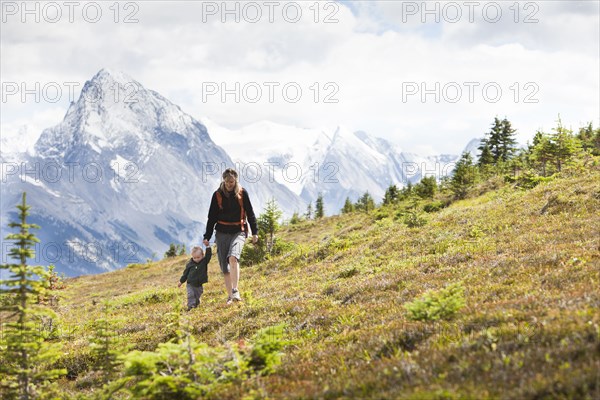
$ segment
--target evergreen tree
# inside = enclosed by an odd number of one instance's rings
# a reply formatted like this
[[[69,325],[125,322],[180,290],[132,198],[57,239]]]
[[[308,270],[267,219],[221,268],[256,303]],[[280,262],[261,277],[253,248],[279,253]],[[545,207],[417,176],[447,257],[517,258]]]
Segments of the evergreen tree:
[[[508,167],[512,170],[513,177],[517,177],[517,176],[528,164],[528,151],[521,149],[517,154],[517,155],[512,157],[507,163]]]
[[[493,165],[494,163],[494,158],[487,143],[485,143],[485,144],[479,147],[481,151],[478,161],[478,165],[480,169],[485,170],[487,166]]]
[[[57,291],[65,288],[64,280],[63,282],[64,275],[59,276],[55,269],[55,265],[50,265],[45,275],[44,279],[46,280],[45,285],[46,290],[44,296],[38,297],[38,303],[52,307],[57,306],[59,299],[59,295],[54,293]]]
[[[392,204],[396,203],[399,199],[400,195],[399,191],[396,185],[390,185],[386,190],[385,194],[384,195],[383,204],[386,205]]]
[[[535,147],[536,146],[542,141],[545,134],[541,131],[537,131],[533,139],[533,143],[531,147]]]
[[[558,173],[561,171],[564,164],[568,160],[581,149],[581,145],[580,141],[576,139],[571,130],[564,128],[559,117],[557,128],[553,128],[554,133],[549,136],[554,145],[553,148],[553,156]]]
[[[116,332],[111,325],[114,321],[109,320],[109,306],[106,302],[103,307],[103,318],[95,319],[92,325],[93,335],[90,340],[91,344],[91,353],[95,360],[95,366],[102,374],[102,379],[105,384],[114,376],[120,363],[119,358],[120,352],[118,348],[119,344],[119,340]]]
[[[175,257],[177,254],[177,248],[175,244],[174,243],[170,243],[169,249],[165,252],[164,257],[164,258]]]
[[[510,121],[506,117],[502,120],[495,116],[494,122],[490,131],[482,141],[479,147],[480,153],[478,164],[481,167],[488,165],[499,165],[500,163],[508,161],[516,149],[516,139],[514,138],[516,130],[512,128]]]
[[[493,164],[497,164],[501,157],[502,151],[501,144],[502,128],[502,121],[495,117],[494,122],[490,131],[482,141],[478,148],[482,153],[487,146],[493,158]]]
[[[318,219],[323,218],[324,216],[324,202],[323,197],[321,193],[319,193],[316,203],[315,218]]]
[[[583,150],[591,152],[595,156],[600,156],[600,127],[594,130],[591,122],[585,127],[580,128],[576,138],[580,140]]]
[[[505,118],[501,121],[501,130],[498,142],[499,142],[499,158],[497,161],[507,162],[510,159],[516,150],[516,143],[515,134],[516,130],[512,128],[510,121]]]
[[[405,187],[401,189],[399,197],[399,200],[403,200],[407,199],[412,195],[413,189],[413,184],[409,181],[408,181]]]
[[[350,213],[354,211],[354,206],[350,200],[348,196],[345,201],[344,205],[341,211],[344,214]]]
[[[266,207],[264,211],[257,220],[258,229],[260,234],[264,235],[266,248],[267,253],[271,254],[274,243],[276,231],[280,228],[279,220],[282,215],[282,211],[278,207],[275,199],[270,199],[267,203]]]
[[[433,198],[437,189],[437,185],[436,178],[433,176],[422,178],[420,182],[415,186],[415,193],[420,197],[424,199],[430,198],[429,199]]]
[[[358,211],[365,211],[363,212],[368,213],[373,210],[374,210],[375,206],[375,204],[374,200],[367,190],[361,197],[360,197],[355,205],[355,209]]]
[[[178,246],[179,250],[178,255],[180,256],[185,255],[187,250],[186,251],[186,247],[185,244],[181,244],[183,245]]]
[[[52,311],[35,303],[37,299],[45,297],[48,278],[47,273],[42,266],[27,266],[27,259],[34,257],[34,247],[39,241],[29,229],[39,229],[38,225],[26,223],[29,207],[26,203],[26,194],[23,192],[21,204],[16,207],[20,210],[19,221],[10,223],[9,227],[18,229],[18,233],[8,235],[5,239],[14,241],[14,247],[9,250],[9,257],[17,261],[17,263],[0,265],[0,270],[8,270],[9,278],[0,280],[0,293],[4,299],[0,308],[0,312],[4,313],[0,329],[3,333],[0,343],[0,388],[4,398],[17,398],[26,400],[36,398],[43,392],[47,394],[51,392],[50,381],[66,373],[63,369],[52,369],[52,365],[60,358],[59,348],[44,341],[43,332],[35,321],[42,317],[57,318]]]
[[[305,216],[307,220],[311,220],[313,217],[313,211],[312,202],[309,202]]]
[[[294,212],[289,222],[292,226],[293,225],[297,224],[301,222],[301,219],[298,213],[299,212]]]
[[[259,239],[257,244],[253,246],[244,246],[242,253],[242,258],[250,265],[262,262],[276,251],[276,243],[277,239],[275,235],[280,228],[280,224],[279,220],[283,212],[279,209],[275,200],[271,198],[268,202],[263,212],[257,217],[258,235]],[[295,214],[299,222],[299,219],[296,212]]]
[[[548,171],[547,166],[548,162],[551,161],[552,157],[554,153],[554,145],[549,135],[542,132],[538,131],[534,137],[533,141],[533,145],[530,152],[531,154],[530,156],[533,163],[536,167],[541,169],[542,176],[546,176]]]
[[[427,219],[423,215],[423,214],[419,209],[419,200],[417,196],[412,196],[410,203],[406,209],[404,216],[404,222],[408,227],[413,228],[422,226],[427,223]]]
[[[474,185],[476,177],[476,171],[473,165],[472,158],[469,152],[464,152],[455,167],[452,178],[450,182],[450,187],[456,198],[460,199],[465,198],[470,188]]]
[[[441,177],[441,178],[438,185],[438,191],[440,192],[444,192],[448,190],[449,190],[450,186],[451,179],[451,175],[445,175]]]

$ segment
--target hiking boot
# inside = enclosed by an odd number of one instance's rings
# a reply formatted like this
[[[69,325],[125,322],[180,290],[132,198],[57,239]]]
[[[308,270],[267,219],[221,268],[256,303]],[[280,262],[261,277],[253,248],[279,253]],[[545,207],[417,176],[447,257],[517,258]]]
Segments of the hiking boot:
[[[242,301],[241,296],[238,289],[233,289],[232,292],[232,296],[231,296],[234,301]]]

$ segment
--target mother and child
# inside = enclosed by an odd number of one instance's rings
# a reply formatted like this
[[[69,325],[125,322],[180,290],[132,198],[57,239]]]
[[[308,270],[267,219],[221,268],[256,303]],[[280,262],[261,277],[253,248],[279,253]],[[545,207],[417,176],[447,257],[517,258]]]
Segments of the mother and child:
[[[248,193],[239,184],[238,174],[234,169],[228,168],[223,172],[220,186],[212,195],[203,243],[206,248],[206,254],[199,245],[192,248],[192,257],[187,263],[178,287],[187,281],[187,306],[188,310],[198,306],[203,292],[203,284],[208,282],[208,276],[207,269],[212,253],[209,241],[216,230],[215,239],[219,264],[224,277],[225,285],[228,295],[226,305],[242,299],[238,287],[240,272],[239,263],[243,247],[249,232],[248,224],[252,233],[252,243],[258,243],[258,233],[256,219]]]

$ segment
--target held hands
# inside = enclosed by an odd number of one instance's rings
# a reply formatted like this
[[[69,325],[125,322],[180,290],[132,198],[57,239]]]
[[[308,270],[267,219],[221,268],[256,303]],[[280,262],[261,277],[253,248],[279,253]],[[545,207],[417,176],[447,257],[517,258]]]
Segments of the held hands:
[[[210,240],[204,239],[203,242],[204,246],[208,247],[210,246],[209,241]]]
[[[183,285],[182,284],[180,281],[178,284],[178,288],[179,288]]]

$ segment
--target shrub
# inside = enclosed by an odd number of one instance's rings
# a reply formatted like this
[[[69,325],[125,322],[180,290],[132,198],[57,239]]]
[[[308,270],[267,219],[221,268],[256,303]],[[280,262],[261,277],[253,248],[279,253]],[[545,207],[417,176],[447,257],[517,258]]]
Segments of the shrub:
[[[404,222],[407,226],[411,228],[415,227],[419,227],[423,226],[427,223],[427,219],[416,209],[412,209],[407,211],[404,215]]]
[[[535,187],[541,183],[548,182],[554,179],[554,176],[545,177],[537,174],[530,170],[529,170],[516,177],[509,175],[505,175],[504,180],[508,183],[512,183],[521,188],[526,189],[531,189]]]
[[[460,283],[455,283],[437,292],[429,291],[419,299],[409,303],[404,306],[409,314],[409,319],[413,320],[428,321],[433,321],[443,319],[448,319],[455,315],[465,305],[464,294],[463,296],[464,288]]]
[[[376,221],[377,221],[381,220],[390,216],[388,211],[383,209],[378,209],[375,214],[374,217]]]
[[[276,256],[287,253],[295,249],[295,244],[292,242],[287,242],[280,238],[275,238],[272,251],[273,252],[273,256]]]
[[[439,211],[447,206],[446,205],[445,203],[441,201],[434,201],[424,205],[423,210],[428,213],[431,213]]]
[[[202,398],[214,393],[228,383],[235,382],[242,382],[258,375],[267,375],[273,372],[281,362],[282,350],[287,343],[283,338],[284,325],[280,324],[260,330],[251,341],[248,347],[243,341],[226,347],[210,347],[206,344],[196,342],[189,332],[179,331],[179,339],[175,342],[161,343],[155,351],[133,351],[121,357],[124,368],[124,377],[115,383],[117,388],[125,390],[136,398],[161,399],[190,399]]]
[[[266,249],[263,245],[259,245],[248,244],[243,247],[241,258],[242,262],[247,265],[250,266],[263,262],[266,258]]]
[[[262,375],[266,375],[274,372],[276,367],[281,363],[281,358],[283,354],[281,351],[287,343],[283,338],[284,323],[262,329],[255,335],[249,361],[249,366],[253,367],[256,372]]]

